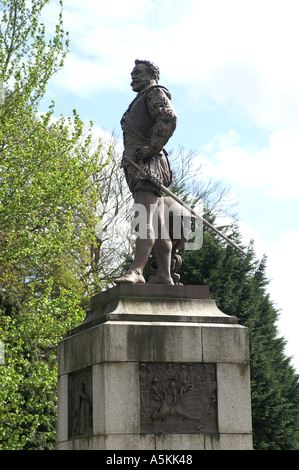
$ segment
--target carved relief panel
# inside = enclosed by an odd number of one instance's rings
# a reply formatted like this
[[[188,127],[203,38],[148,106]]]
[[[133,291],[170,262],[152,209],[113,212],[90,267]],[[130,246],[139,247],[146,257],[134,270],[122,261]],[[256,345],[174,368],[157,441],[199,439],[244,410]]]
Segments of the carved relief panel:
[[[68,411],[69,421],[69,437],[82,437],[91,434],[93,425],[92,404],[92,369],[88,368],[80,371],[69,374],[68,383],[69,405]]]
[[[140,363],[140,396],[141,418],[141,433],[217,433],[217,395],[216,366],[212,364],[192,363]]]

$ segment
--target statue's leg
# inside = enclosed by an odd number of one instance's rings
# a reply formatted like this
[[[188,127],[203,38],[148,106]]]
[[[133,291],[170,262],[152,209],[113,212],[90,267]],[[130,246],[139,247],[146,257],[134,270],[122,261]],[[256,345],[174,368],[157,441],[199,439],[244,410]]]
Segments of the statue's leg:
[[[170,270],[172,243],[170,239],[165,225],[164,214],[164,208],[163,199],[159,197],[154,193],[150,191],[137,190],[134,194],[135,210],[135,220],[139,220],[140,225],[143,220],[143,225],[136,234],[137,234],[134,260],[127,273],[114,281],[117,283],[144,283],[143,270],[153,248],[154,248],[156,258],[158,266],[158,273],[151,279],[150,283],[174,284],[170,274]],[[136,213],[141,211],[143,212],[142,217],[136,215]]]
[[[145,224],[144,226],[139,228],[139,232],[140,236],[137,236],[134,260],[130,268],[136,270],[136,269],[142,273],[145,265],[154,246],[156,236],[153,224],[154,213],[158,206],[159,202],[159,197],[150,191],[145,191],[139,190],[134,193],[135,210],[138,212],[144,208]],[[138,221],[138,216],[141,224],[144,217],[139,216],[135,213],[135,217]]]
[[[158,269],[157,273],[154,277],[149,280],[149,283],[156,284],[174,284],[171,274],[171,260],[172,242],[169,236],[168,229],[165,222],[164,211],[164,207],[163,198],[159,198],[158,216],[159,228],[159,233],[155,240],[154,251],[155,256],[157,263]]]
[[[145,283],[143,275],[144,267],[155,243],[155,231],[153,225],[153,216],[155,211],[158,206],[160,198],[152,192],[148,191],[139,190],[134,193],[135,213],[135,220],[139,221],[139,225],[143,225],[137,230],[135,230],[137,236],[136,241],[134,260],[129,269],[124,275],[114,281],[116,283]]]

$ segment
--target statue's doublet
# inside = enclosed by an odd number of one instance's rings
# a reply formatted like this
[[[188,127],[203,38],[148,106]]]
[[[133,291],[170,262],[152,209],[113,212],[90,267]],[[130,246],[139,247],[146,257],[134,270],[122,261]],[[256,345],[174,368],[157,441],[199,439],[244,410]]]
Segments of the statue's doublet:
[[[165,186],[169,186],[171,179],[171,170],[164,146],[172,135],[176,127],[177,117],[171,102],[171,95],[167,89],[159,85],[153,85],[141,91],[130,105],[128,109],[123,116],[121,122],[124,139],[124,154],[135,162],[147,172],[155,175],[161,182]],[[153,185],[146,180],[140,178],[133,167],[123,161],[126,178],[130,189],[133,192],[139,189],[148,190],[156,192],[160,195],[160,191],[153,187]],[[136,161],[135,150],[145,146],[150,146],[155,152],[154,156],[142,161]]]

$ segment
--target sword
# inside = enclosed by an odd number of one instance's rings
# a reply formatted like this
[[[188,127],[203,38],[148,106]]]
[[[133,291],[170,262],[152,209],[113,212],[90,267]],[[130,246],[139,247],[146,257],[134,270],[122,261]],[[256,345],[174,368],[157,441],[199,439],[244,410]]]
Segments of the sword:
[[[190,212],[193,215],[198,219],[202,221],[202,223],[216,233],[221,237],[228,243],[244,255],[247,254],[236,244],[217,229],[199,214],[195,210],[191,208],[182,200],[166,187],[153,175],[147,173],[134,162],[129,158],[123,155],[123,160],[124,160],[136,169],[147,179],[158,188],[168,195]]]

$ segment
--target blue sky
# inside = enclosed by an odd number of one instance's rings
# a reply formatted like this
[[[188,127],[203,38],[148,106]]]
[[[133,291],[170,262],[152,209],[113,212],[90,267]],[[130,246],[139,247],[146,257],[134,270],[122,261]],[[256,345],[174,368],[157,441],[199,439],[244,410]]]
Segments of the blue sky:
[[[65,67],[51,81],[41,110],[46,110],[49,100],[55,99],[57,116],[61,113],[69,117],[74,107],[84,121],[92,120],[97,128],[121,134],[119,123],[121,116],[135,96],[130,87],[130,74],[136,58],[152,60],[160,67],[162,84],[171,90],[174,107],[178,115],[178,127],[166,149],[175,150],[181,146],[195,152],[195,161],[202,164],[202,173],[198,177],[219,180],[230,187],[232,196],[237,200],[241,231],[245,243],[254,237],[257,256],[268,255],[268,278],[272,279],[269,289],[272,300],[281,311],[278,326],[287,343],[286,354],[293,357],[293,363],[299,372],[299,348],[297,338],[299,322],[297,287],[299,256],[299,233],[298,210],[299,190],[298,175],[299,137],[299,73],[298,56],[299,30],[298,26],[299,0],[109,0],[64,0],[64,24],[70,35],[70,53],[65,62]],[[58,1],[52,0],[46,11],[45,20],[49,26],[54,24],[58,9]]]

